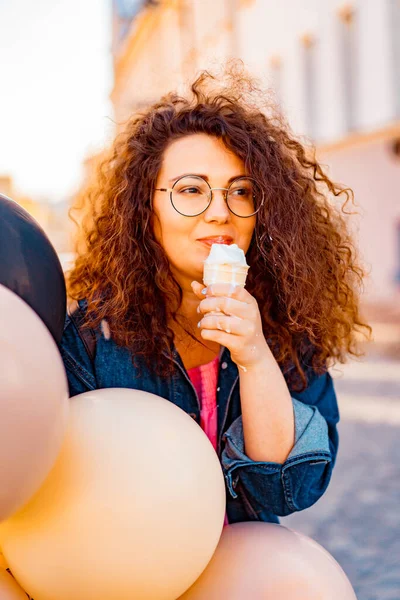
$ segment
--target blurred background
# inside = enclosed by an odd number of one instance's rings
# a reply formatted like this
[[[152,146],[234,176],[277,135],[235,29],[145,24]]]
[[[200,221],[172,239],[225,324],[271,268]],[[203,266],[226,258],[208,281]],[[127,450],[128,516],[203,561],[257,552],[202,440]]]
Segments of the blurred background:
[[[217,67],[230,58],[241,58],[249,71],[273,91],[274,97],[296,136],[317,146],[317,155],[333,179],[354,189],[357,213],[350,221],[368,275],[362,299],[363,313],[373,326],[373,342],[367,345],[365,358],[333,369],[341,410],[341,450],[331,486],[322,500],[308,511],[283,519],[283,524],[303,531],[323,544],[341,563],[362,600],[400,599],[400,451],[398,445],[400,423],[400,0],[190,0],[12,0],[0,0],[0,55],[2,90],[0,96],[0,191],[21,203],[43,225],[66,268],[72,259],[73,226],[66,213],[92,173],[94,166],[130,114],[172,89],[182,90],[200,69]]]

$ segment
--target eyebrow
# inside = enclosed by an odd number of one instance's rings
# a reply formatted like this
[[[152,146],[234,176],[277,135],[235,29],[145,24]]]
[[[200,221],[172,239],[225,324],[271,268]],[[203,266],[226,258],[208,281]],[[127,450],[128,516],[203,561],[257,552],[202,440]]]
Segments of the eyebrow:
[[[171,178],[167,181],[170,183],[174,182],[183,177],[192,175],[193,176],[200,177],[204,179],[208,182],[209,182],[209,178],[207,175],[203,174],[196,173],[190,172],[192,173],[188,173],[182,174],[176,177]],[[229,184],[234,180],[238,178],[245,177],[248,175],[242,174],[238,175],[236,175],[230,178],[229,178],[228,182]]]

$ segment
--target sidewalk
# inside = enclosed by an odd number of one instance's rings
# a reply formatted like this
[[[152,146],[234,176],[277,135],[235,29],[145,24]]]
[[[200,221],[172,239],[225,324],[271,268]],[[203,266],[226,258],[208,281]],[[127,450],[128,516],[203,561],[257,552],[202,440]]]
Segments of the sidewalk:
[[[282,524],[302,532],[318,541],[336,558],[347,574],[356,592],[358,600],[400,600],[400,376],[400,358],[386,351],[397,343],[397,330],[385,331],[385,346],[376,344],[366,358],[336,367],[331,372],[334,378],[341,416],[339,427],[340,441],[338,459],[329,488],[321,500],[308,510],[281,519]],[[379,346],[385,349],[385,353],[379,352]]]
[[[340,408],[342,420],[359,420],[364,422],[400,425],[400,360],[385,360],[375,356],[372,360],[367,357],[361,362],[353,361],[345,365],[341,365],[330,370],[335,382],[335,387],[340,403]]]

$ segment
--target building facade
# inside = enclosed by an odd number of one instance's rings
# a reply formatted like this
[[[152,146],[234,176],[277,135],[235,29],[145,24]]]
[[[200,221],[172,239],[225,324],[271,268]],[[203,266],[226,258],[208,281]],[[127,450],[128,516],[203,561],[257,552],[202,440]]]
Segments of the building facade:
[[[31,198],[20,192],[15,188],[13,178],[8,175],[0,175],[0,193],[10,198],[19,204],[33,217],[46,233],[57,252],[62,253],[69,251],[72,243],[72,227],[67,217],[68,211],[68,202],[62,202],[57,204],[41,201],[35,201]]]
[[[399,300],[400,277],[400,0],[323,0],[199,0],[113,0],[113,49],[115,83],[111,97],[114,105],[117,124],[121,126],[134,111],[155,100],[169,90],[184,88],[200,69],[216,67],[231,57],[242,59],[248,70],[274,91],[276,100],[295,134],[316,144],[319,161],[326,165],[332,179],[353,188],[359,216],[351,218],[362,260],[371,274],[366,280],[365,301],[386,310]]]

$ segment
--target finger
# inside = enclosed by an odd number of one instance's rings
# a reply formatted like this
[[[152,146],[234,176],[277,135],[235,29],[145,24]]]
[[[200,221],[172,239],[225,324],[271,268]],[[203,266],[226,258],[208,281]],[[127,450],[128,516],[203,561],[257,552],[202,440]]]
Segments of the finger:
[[[252,327],[250,323],[246,320],[241,319],[237,317],[230,317],[222,314],[220,315],[207,315],[199,322],[198,326],[203,330],[216,330],[223,331],[229,334],[240,336],[246,336],[251,334]]]
[[[201,293],[207,297],[213,296],[220,297],[222,296],[231,297],[240,301],[249,303],[253,303],[255,300],[247,290],[243,287],[231,284],[222,284],[214,283],[203,289]]]
[[[231,297],[220,297],[210,296],[200,302],[198,309],[198,312],[202,314],[207,314],[211,312],[221,312],[229,316],[236,316],[242,318],[250,318],[254,309],[248,302],[239,301]]]
[[[196,281],[193,281],[191,284],[192,289],[194,293],[199,299],[203,300],[205,296],[202,294],[202,290],[206,287],[202,284]]]
[[[231,352],[235,350],[235,344],[239,339],[238,337],[234,336],[223,331],[217,330],[201,329],[201,336],[204,340],[213,341],[223,346],[228,348]]]

